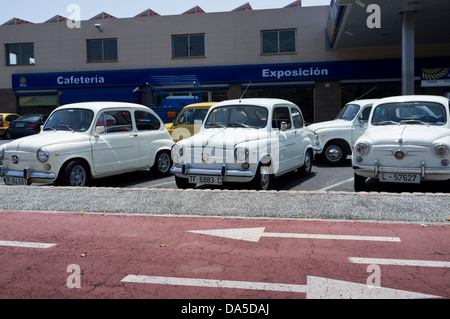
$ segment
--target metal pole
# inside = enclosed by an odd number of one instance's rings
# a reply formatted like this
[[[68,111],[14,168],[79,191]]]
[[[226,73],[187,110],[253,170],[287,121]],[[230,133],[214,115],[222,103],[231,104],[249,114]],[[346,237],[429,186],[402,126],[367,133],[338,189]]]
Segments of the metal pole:
[[[415,45],[415,34],[414,25],[415,11],[406,11],[401,13],[402,17],[402,95],[414,95],[414,79]]]

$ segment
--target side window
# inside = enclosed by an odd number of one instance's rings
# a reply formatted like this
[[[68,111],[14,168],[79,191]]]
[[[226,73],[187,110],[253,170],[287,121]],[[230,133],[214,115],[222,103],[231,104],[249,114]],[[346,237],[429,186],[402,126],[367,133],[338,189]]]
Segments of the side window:
[[[287,130],[288,129],[292,128],[289,109],[288,107],[276,107],[273,112],[272,123],[272,127],[280,129],[281,128],[281,124],[282,122],[286,122],[287,126]]]
[[[301,112],[296,108],[291,108],[292,116],[292,117],[294,128],[303,128],[304,124],[303,118]]]
[[[369,116],[372,108],[373,107],[369,106],[365,108],[364,108],[362,112],[361,113],[362,118],[360,119],[362,120],[366,123],[368,122]]]
[[[129,111],[124,111],[118,110],[120,111],[111,111],[103,112],[99,117],[96,126],[105,126],[105,133],[109,133],[124,132],[132,131],[131,115]]]
[[[143,111],[136,111],[135,114],[136,124],[137,128],[139,131],[152,130],[159,130],[161,126],[160,122],[154,115],[149,112]]]
[[[195,109],[187,109],[183,111],[178,119],[177,124],[182,125],[187,125],[194,124],[194,117]]]

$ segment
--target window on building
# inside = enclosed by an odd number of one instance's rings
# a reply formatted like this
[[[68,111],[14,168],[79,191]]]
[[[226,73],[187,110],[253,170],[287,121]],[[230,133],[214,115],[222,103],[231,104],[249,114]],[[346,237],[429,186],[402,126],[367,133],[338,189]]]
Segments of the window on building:
[[[6,44],[6,56],[7,62],[6,60],[7,65],[35,65],[34,47],[34,43],[18,43],[16,44]]]
[[[87,43],[88,58],[88,62],[103,62],[118,61],[118,52],[117,39],[97,39],[95,40],[88,40]]]
[[[262,54],[278,54],[295,53],[297,52],[296,43],[296,29],[288,29],[284,30],[277,30],[263,31],[261,32]]]
[[[180,35],[172,36],[173,58],[182,58],[201,57],[205,56],[205,34],[195,34],[193,35]]]

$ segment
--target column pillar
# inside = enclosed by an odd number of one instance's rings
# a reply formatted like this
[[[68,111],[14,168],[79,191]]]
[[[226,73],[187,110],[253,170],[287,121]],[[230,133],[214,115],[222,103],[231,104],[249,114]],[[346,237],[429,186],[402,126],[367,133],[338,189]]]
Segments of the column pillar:
[[[402,18],[402,95],[414,95],[414,79],[415,45],[415,29],[414,25],[415,11],[407,11],[401,12]]]

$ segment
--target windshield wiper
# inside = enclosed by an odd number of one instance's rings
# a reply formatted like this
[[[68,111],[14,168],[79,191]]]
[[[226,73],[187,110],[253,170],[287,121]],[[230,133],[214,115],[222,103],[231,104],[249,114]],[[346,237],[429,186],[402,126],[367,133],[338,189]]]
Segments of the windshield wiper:
[[[249,126],[245,124],[241,123],[230,123],[226,126],[229,127],[243,127],[248,128]]]
[[[225,125],[215,123],[213,124],[207,124],[206,123],[205,128],[225,128]]]
[[[400,123],[390,120],[386,121],[385,121],[373,123],[375,125],[388,125],[386,124],[393,125],[397,125]]]
[[[70,127],[72,126],[66,125],[61,125],[69,129],[72,133],[76,131]]]
[[[410,120],[401,120],[400,123],[416,124],[419,124],[428,125],[428,123],[426,123],[420,120],[412,119],[408,119]]]
[[[53,127],[46,127],[45,126],[44,131],[50,130],[55,131],[57,131],[55,127],[51,126]]]

